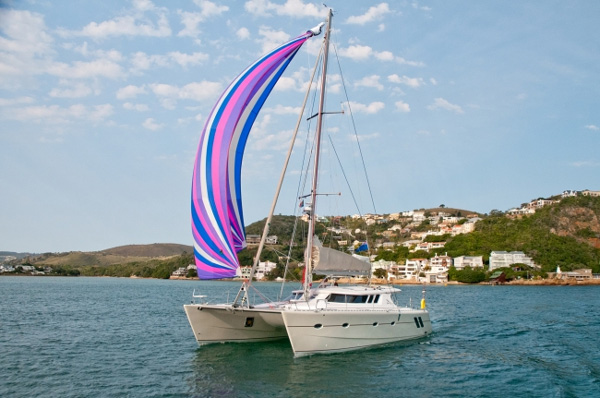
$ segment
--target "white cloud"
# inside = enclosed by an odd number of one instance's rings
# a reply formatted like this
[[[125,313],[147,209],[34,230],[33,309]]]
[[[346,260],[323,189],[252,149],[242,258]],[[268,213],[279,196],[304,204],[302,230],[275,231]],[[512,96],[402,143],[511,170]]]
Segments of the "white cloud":
[[[452,104],[446,100],[442,98],[436,98],[433,104],[427,106],[427,109],[433,110],[442,109],[452,111],[459,114],[463,114],[464,112],[462,108],[458,105]]]
[[[34,12],[5,9],[0,5],[0,87],[9,87],[16,90],[20,89],[22,81],[18,77],[24,77],[27,82],[33,76],[44,72],[47,61],[55,54],[52,37],[47,32],[43,16]]]
[[[398,101],[396,102],[395,103],[396,109],[401,112],[405,112],[406,113],[410,112],[410,105],[402,101]]]
[[[350,107],[353,112],[372,114],[378,113],[380,111],[385,108],[385,104],[382,102],[373,102],[369,104],[364,104],[350,101]],[[348,104],[344,104],[344,107],[348,106]]]
[[[198,26],[200,23],[205,21],[211,17],[220,15],[229,10],[229,6],[222,6],[210,1],[204,0],[195,0],[194,3],[200,7],[201,11],[199,12],[190,12],[178,10],[178,14],[181,16],[181,23],[186,27],[178,33],[178,36],[183,37],[187,36],[192,37],[197,37],[201,32]]]
[[[370,75],[372,76],[367,76],[358,81],[353,85],[356,87],[368,87],[375,88],[380,91],[384,89],[384,86],[379,82],[380,76],[376,75]]]
[[[141,86],[129,85],[127,86],[119,89],[116,94],[117,99],[123,100],[124,99],[130,98],[134,98],[138,95],[147,93],[146,92],[145,86]]]
[[[89,119],[90,119],[97,122],[101,121],[107,118],[113,114],[113,106],[109,104],[106,104],[102,105],[97,105],[92,108],[89,112]]]
[[[419,67],[424,67],[425,65],[423,62],[419,61],[409,61],[402,57],[397,57],[396,60],[397,63],[404,65]]]
[[[170,52],[165,55],[157,55],[159,54],[149,55],[143,52],[137,52],[132,55],[130,62],[132,66],[131,72],[138,73],[141,71],[149,70],[155,66],[160,67],[168,67],[176,64],[186,68],[190,65],[199,65],[209,59],[208,54],[197,52],[190,54],[178,52]]]
[[[156,7],[149,1],[136,0],[134,3],[135,9],[129,11],[129,15],[122,15],[106,21],[100,22],[91,22],[78,31],[59,29],[58,34],[64,37],[75,36],[89,37],[98,40],[109,37],[130,36],[163,37],[171,36],[171,31],[165,11]],[[149,11],[155,14],[156,21],[153,21],[144,15]]]
[[[92,89],[88,86],[82,83],[74,83],[71,87],[63,88],[55,88],[50,91],[49,96],[56,98],[80,98],[88,96],[92,93]]]
[[[425,84],[423,79],[421,78],[410,78],[404,75],[400,77],[396,74],[393,74],[388,76],[388,81],[392,82],[393,83],[402,84],[413,88],[417,88]]]
[[[276,133],[271,134],[267,134],[255,135],[251,143],[251,149],[255,151],[280,151],[284,150],[289,147],[290,139],[293,133],[291,130],[284,130]],[[253,131],[266,131],[262,129],[256,129]]]
[[[263,112],[267,113],[271,113],[279,115],[283,115],[290,114],[297,115],[300,113],[301,109],[300,107],[284,106],[280,104],[279,104],[273,108],[264,108]]]
[[[142,124],[143,127],[150,130],[155,131],[163,127],[165,125],[157,123],[153,118],[147,118]]]
[[[370,7],[365,14],[358,16],[350,16],[346,21],[346,23],[363,25],[380,19],[387,14],[391,12],[387,3],[380,3],[379,5]]]
[[[327,11],[325,7],[318,6],[312,3],[305,3],[301,0],[288,0],[283,4],[277,4],[268,0],[248,0],[244,6],[246,11],[255,15],[267,17],[274,15],[295,17],[299,18],[304,17],[322,17],[326,16]]]
[[[266,26],[259,26],[259,34],[262,38],[258,40],[262,47],[262,54],[272,50],[290,39],[289,34],[284,31],[278,31]]]
[[[354,134],[348,134],[347,137],[352,141],[357,141],[364,142],[372,140],[377,138],[380,137],[380,133],[374,132],[376,133],[366,134],[362,134],[358,137]]]
[[[113,114],[113,106],[109,104],[98,105],[90,107],[80,104],[76,104],[68,107],[61,107],[57,105],[46,106],[48,105],[19,108],[11,110],[10,114],[6,114],[5,117],[16,120],[26,122],[31,122],[53,124],[65,124],[74,122],[78,120],[82,121],[86,121],[100,122],[106,119]]]
[[[144,112],[149,110],[149,109],[148,105],[144,104],[135,104],[128,102],[127,102],[123,104],[123,108],[129,110],[134,110],[140,112]]]
[[[197,101],[202,101],[208,99],[212,99],[219,95],[221,91],[221,84],[214,82],[203,81],[201,82],[196,82],[188,84],[182,87],[180,93],[179,98],[185,99],[189,99]]]
[[[244,40],[249,38],[250,37],[250,33],[248,29],[244,27],[241,28],[236,31],[236,36],[240,39]]]
[[[4,52],[25,54],[26,55],[43,55],[53,52],[52,48],[53,40],[51,36],[47,33],[44,18],[41,14],[24,11],[6,9],[0,8],[0,28],[3,32],[5,37],[0,36],[0,50]]]
[[[0,98],[0,106],[4,107],[9,106],[17,105],[34,103],[35,102],[34,98],[26,96],[22,96],[24,97],[12,98],[10,99]]]
[[[288,91],[293,90],[295,91],[306,92],[308,88],[308,75],[309,73],[307,68],[301,67],[300,69],[293,72],[289,75],[283,74],[274,88],[275,91]],[[327,82],[331,82],[333,78],[331,75]]]
[[[346,48],[340,48],[339,52],[340,56],[346,57],[351,59],[360,61],[375,58],[381,61],[393,61],[395,58],[392,52],[387,51],[383,51],[379,52],[374,50],[369,46],[356,44],[350,46]]]
[[[180,65],[185,68],[189,65],[198,65],[209,59],[208,54],[197,52],[191,54],[187,54],[179,52],[171,52],[167,54],[174,62]]]
[[[204,81],[200,82],[194,82],[181,87],[165,84],[150,84],[149,87],[156,96],[162,99],[162,105],[169,109],[173,108],[177,100],[187,99],[197,101],[202,101],[215,98],[222,92],[222,87],[220,83]]]
[[[591,125],[586,125],[585,128],[591,130],[595,131],[599,131],[600,129],[600,127],[599,127],[595,125],[589,124]]]
[[[51,75],[57,76],[62,78],[71,79],[83,79],[100,77],[104,77],[112,79],[117,79],[125,75],[120,65],[112,61],[104,59],[98,59],[90,62],[75,61],[71,66],[65,63],[53,63],[47,66],[46,72]]]
[[[132,55],[131,61],[132,67],[133,72],[136,72],[150,69],[154,65],[163,67],[169,65],[169,62],[167,57],[163,55],[149,55],[143,52],[137,52]]]

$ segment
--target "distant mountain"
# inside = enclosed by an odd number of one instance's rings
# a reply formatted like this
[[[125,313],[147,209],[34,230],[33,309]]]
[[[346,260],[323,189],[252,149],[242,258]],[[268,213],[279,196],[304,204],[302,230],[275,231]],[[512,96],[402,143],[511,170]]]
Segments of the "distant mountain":
[[[166,243],[153,243],[155,244],[137,245],[130,245],[120,246],[100,251],[100,253],[107,255],[112,255],[130,257],[149,257],[153,258],[162,257],[169,257],[185,253],[189,253],[193,252],[193,247],[186,245]]]
[[[77,252],[79,251],[60,253],[46,253],[39,255],[31,255],[24,260],[34,265],[41,264],[53,266],[70,266],[74,267],[87,266],[107,266],[115,264],[121,264],[133,262],[143,262],[158,259],[168,258],[193,252],[193,247],[179,244],[164,244],[157,243],[145,245],[129,245],[112,248],[96,252]]]

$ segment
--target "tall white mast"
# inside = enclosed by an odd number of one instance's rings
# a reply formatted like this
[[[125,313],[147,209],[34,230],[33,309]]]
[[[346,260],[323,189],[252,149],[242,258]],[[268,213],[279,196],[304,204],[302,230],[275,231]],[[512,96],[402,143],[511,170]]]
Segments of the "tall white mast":
[[[313,237],[315,229],[316,217],[316,202],[318,182],[319,161],[321,141],[321,135],[326,83],[328,59],[329,45],[333,12],[330,8],[329,11],[324,39],[324,50],[319,104],[315,145],[315,155],[312,186],[311,193],[311,202],[309,220],[307,242],[307,248],[305,256],[305,273],[304,284],[305,298],[308,299],[308,293],[310,289],[312,281],[312,257]]]

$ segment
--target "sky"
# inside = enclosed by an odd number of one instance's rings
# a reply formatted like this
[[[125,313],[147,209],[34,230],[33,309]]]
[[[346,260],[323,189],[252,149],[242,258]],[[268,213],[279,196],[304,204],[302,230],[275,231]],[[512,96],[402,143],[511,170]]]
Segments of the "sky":
[[[300,0],[128,1],[0,0],[0,250],[29,252],[95,251],[128,244],[171,243],[192,244],[190,213],[191,175],[200,132],[221,91],[245,68],[264,53],[323,21],[328,13],[323,3]],[[388,213],[444,205],[486,213],[518,207],[521,203],[571,190],[600,190],[600,2],[589,0],[557,1],[358,1],[327,1],[334,10],[333,65],[341,64],[341,72],[331,70],[328,93],[348,96],[354,124],[348,114],[327,116],[327,134],[339,149],[358,135],[375,205],[360,212]],[[257,119],[244,156],[243,189],[246,225],[266,217],[321,38],[313,38],[303,47],[285,73]],[[330,112],[349,107],[343,97],[326,102]],[[293,214],[296,199],[276,209],[279,214]],[[361,174],[357,165],[349,167],[349,175]],[[339,214],[353,214],[357,211],[339,207]],[[337,117],[342,128],[332,126]]]

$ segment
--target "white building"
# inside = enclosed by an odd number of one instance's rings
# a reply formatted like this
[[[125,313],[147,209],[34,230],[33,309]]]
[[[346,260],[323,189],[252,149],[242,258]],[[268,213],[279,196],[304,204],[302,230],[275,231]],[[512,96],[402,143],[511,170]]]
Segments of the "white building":
[[[523,252],[519,251],[505,252],[507,251],[492,251],[490,255],[490,261],[489,270],[491,271],[499,268],[508,267],[513,264],[517,264],[518,263],[527,265],[531,267],[537,267],[531,258],[525,255]]]
[[[255,272],[254,277],[258,280],[262,280],[265,278],[266,274],[270,272],[274,269],[276,268],[276,263],[270,262],[271,261],[268,261],[264,262],[259,262]],[[249,278],[249,274],[248,272],[248,276]]]
[[[393,274],[394,267],[398,265],[393,261],[388,261],[381,259],[380,260],[372,262],[371,265],[371,276],[375,278],[375,271],[379,269],[382,269],[387,271],[387,280],[391,279],[394,275]]]
[[[584,196],[591,196],[596,197],[600,196],[600,191],[595,191],[585,190],[580,193]]]
[[[432,268],[435,267],[440,267],[445,269],[446,271],[453,264],[453,260],[449,255],[448,257],[447,252],[445,255],[441,256],[436,255],[430,259],[430,265]]]
[[[466,267],[475,268],[483,268],[483,256],[461,256],[453,259],[454,263],[454,267],[458,270],[462,270]]]
[[[405,264],[400,264],[395,267],[394,272],[397,278],[401,279],[418,280],[421,269],[425,268],[429,264],[427,259],[420,258],[422,259],[407,259]]]

